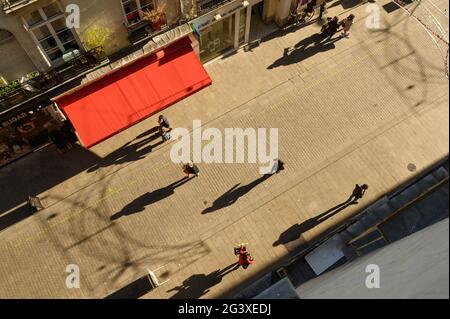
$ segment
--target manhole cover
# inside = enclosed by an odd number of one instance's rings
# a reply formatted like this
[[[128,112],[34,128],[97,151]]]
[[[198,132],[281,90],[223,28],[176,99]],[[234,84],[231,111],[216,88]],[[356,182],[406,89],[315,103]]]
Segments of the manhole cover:
[[[417,168],[415,164],[411,163],[409,163],[407,167],[410,172],[412,172],[416,171]]]

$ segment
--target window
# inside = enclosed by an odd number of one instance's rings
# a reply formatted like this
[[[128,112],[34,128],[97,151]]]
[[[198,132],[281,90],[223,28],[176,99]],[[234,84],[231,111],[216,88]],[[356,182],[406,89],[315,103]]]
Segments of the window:
[[[152,11],[155,7],[155,0],[121,0],[127,24],[127,25],[131,25],[137,23],[142,20],[143,16],[142,15],[142,11]]]
[[[43,21],[43,19],[39,11],[34,11],[30,13],[25,15],[24,18],[29,27],[31,27]]]
[[[47,18],[51,18],[62,13],[57,4],[55,3],[53,3],[47,6],[42,8],[42,9],[44,13]]]
[[[80,47],[72,30],[67,27],[65,21],[65,15],[56,2],[55,2],[47,6],[23,16],[23,18],[30,31],[45,53],[51,62],[56,62],[61,59],[64,53],[72,50],[79,49]]]

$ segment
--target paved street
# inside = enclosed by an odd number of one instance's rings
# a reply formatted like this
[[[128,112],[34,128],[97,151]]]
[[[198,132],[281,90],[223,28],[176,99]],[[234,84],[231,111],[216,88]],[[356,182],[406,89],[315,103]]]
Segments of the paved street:
[[[209,63],[206,68],[213,81],[212,86],[172,106],[164,112],[173,126],[191,128],[193,119],[201,119],[205,128],[279,128],[279,155],[286,165],[286,170],[267,179],[261,178],[256,164],[200,164],[201,176],[175,187],[169,186],[183,178],[181,166],[172,163],[169,154],[172,143],[158,145],[148,132],[157,123],[157,114],[88,151],[78,149],[60,156],[50,147],[0,170],[0,187],[6,196],[2,197],[0,218],[21,208],[25,194],[34,193],[41,195],[46,209],[0,230],[0,298],[26,297],[31,298],[102,298],[146,275],[146,269],[154,270],[160,282],[169,281],[141,297],[149,298],[193,297],[210,298],[230,295],[242,281],[254,279],[304,244],[448,154],[449,135],[448,80],[445,76],[442,57],[423,28],[400,9],[388,14],[382,9],[382,29],[374,31],[365,27],[365,5],[357,6],[348,11],[338,4],[329,10],[330,14],[357,15],[350,39],[340,39],[324,45],[310,46],[321,26],[315,23],[293,32],[272,34],[249,52],[240,51],[228,57]],[[273,246],[280,234],[294,224],[307,220],[346,200],[356,183],[367,183],[370,189],[359,205],[354,205],[318,226],[305,232],[292,244]],[[239,269],[221,277],[220,271],[236,261],[232,248],[240,242],[247,242],[256,262],[246,270]],[[66,289],[67,264],[77,264],[81,271],[81,289]],[[39,160],[42,170],[31,169]],[[414,164],[418,170],[410,171],[407,164]],[[442,0],[440,6],[449,6]]]

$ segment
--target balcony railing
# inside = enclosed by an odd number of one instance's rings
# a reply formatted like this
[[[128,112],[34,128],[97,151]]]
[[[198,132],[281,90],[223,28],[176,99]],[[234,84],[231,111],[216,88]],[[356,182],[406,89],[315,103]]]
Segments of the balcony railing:
[[[9,13],[15,10],[37,1],[38,0],[0,0],[0,5],[6,13]]]
[[[108,61],[108,59],[102,50],[98,48],[86,52],[67,62],[44,73],[35,73],[31,79],[24,81],[17,80],[11,83],[6,86],[0,87],[0,112],[5,111],[12,107],[22,103],[50,90],[63,83],[67,82]]]
[[[198,0],[197,3],[198,9],[197,11],[199,16],[203,15],[213,10],[214,10],[227,3],[234,1],[235,0]]]

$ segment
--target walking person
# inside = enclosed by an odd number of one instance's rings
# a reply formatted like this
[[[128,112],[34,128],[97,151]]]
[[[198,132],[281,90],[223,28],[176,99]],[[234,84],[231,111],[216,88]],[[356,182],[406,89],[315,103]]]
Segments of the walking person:
[[[238,259],[239,267],[240,265],[243,269],[247,269],[249,265],[253,264],[254,262],[254,260],[250,254],[247,250],[245,244],[240,244],[240,246],[234,248],[235,255],[238,255],[239,261]]]
[[[158,119],[159,128],[159,132],[162,138],[163,142],[170,140],[171,138],[170,131],[171,133],[172,129],[168,120],[164,115],[160,115]]]
[[[354,202],[355,204],[359,202],[357,201],[362,198],[367,190],[368,189],[368,185],[366,184],[361,184],[363,185],[356,184],[351,196],[349,198],[347,201],[348,202]]]
[[[355,16],[352,14],[350,14],[346,19],[342,21],[343,31],[341,34],[342,37],[349,38],[350,34],[350,32],[349,32],[354,20]]]
[[[168,120],[164,115],[160,115],[158,119],[158,123],[160,127],[165,127],[163,128],[171,129],[170,124]]]
[[[274,162],[274,164],[269,174],[277,174],[284,170],[286,168],[284,167],[285,163],[282,160],[278,159],[277,158]]]
[[[326,11],[326,2],[324,2],[326,1],[322,2],[319,8],[319,15],[318,19],[319,21],[323,21],[323,16]]]
[[[197,178],[200,174],[200,172],[198,167],[191,161],[188,162],[188,163],[183,166],[183,172],[188,176],[186,177],[190,177],[191,174],[196,176]]]
[[[334,36],[337,31],[339,27],[339,20],[337,16],[336,16],[329,20],[328,23],[323,27],[322,31],[322,35],[329,38],[327,39],[329,40]]]

